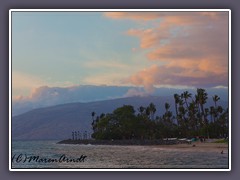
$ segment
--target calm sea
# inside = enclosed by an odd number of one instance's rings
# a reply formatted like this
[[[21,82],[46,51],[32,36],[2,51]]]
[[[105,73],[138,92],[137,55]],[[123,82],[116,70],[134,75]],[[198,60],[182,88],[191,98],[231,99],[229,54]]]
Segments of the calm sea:
[[[12,168],[155,168],[160,169],[165,168],[169,168],[173,169],[178,168],[184,168],[188,169],[193,168],[228,168],[228,153],[221,154],[214,151],[192,151],[185,149],[179,149],[169,146],[169,148],[162,148],[158,146],[120,146],[98,145],[71,145],[57,144],[57,141],[12,141]],[[73,162],[59,161],[61,156],[69,159],[79,160],[79,162]],[[56,162],[45,162],[48,160],[56,160]],[[36,159],[37,155],[39,159]]]

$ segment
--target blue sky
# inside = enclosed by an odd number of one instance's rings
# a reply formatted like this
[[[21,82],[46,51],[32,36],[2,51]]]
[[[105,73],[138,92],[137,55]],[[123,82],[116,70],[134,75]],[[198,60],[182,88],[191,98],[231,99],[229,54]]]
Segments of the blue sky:
[[[133,66],[137,59],[142,59],[141,54],[134,54],[131,49],[138,46],[138,39],[127,37],[124,32],[131,27],[139,26],[138,23],[127,22],[121,23],[105,18],[102,13],[93,12],[89,13],[74,12],[70,13],[64,12],[53,13],[47,12],[14,12],[12,19],[12,61],[13,71],[24,76],[30,76],[37,79],[40,85],[53,85],[62,86],[78,84],[88,84],[98,75],[111,73],[112,75],[115,71],[113,63],[117,67],[122,65]],[[23,88],[19,91],[13,85],[14,95],[20,92],[29,93],[29,89]],[[112,82],[103,82],[99,84],[115,84]],[[108,64],[111,69],[103,66]],[[129,73],[125,71],[124,73],[125,77]]]
[[[28,96],[35,89],[41,86],[62,87],[76,86],[85,84],[98,85],[104,84],[109,85],[120,85],[141,86],[145,87],[146,91],[150,91],[156,86],[197,87],[226,86],[227,82],[227,74],[228,70],[226,66],[228,59],[226,40],[228,36],[227,31],[228,15],[219,13],[191,14],[190,12],[183,15],[171,13],[167,14],[155,13],[127,13],[79,12],[12,12],[12,54],[13,96]],[[217,64],[214,70],[211,68],[212,64]],[[217,44],[223,44],[218,47]],[[211,47],[207,49],[204,47]]]

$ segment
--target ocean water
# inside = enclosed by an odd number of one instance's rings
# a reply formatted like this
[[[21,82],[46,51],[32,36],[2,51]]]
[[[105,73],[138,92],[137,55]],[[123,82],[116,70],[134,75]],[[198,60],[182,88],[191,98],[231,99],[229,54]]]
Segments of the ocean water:
[[[228,169],[228,151],[225,150],[224,154],[219,153],[211,149],[207,150],[198,150],[194,151],[190,148],[184,148],[180,149],[170,145],[167,149],[160,146],[120,146],[98,145],[75,145],[57,144],[57,141],[12,141],[12,168],[21,169],[35,168],[39,169],[44,168],[70,168],[79,169],[88,168],[92,169],[99,168],[136,168],[179,169],[189,169],[193,168],[198,169],[204,168],[223,169]],[[69,161],[73,159],[77,161],[73,162],[59,161],[61,156],[65,156]],[[34,159],[33,156],[38,157],[38,159]]]

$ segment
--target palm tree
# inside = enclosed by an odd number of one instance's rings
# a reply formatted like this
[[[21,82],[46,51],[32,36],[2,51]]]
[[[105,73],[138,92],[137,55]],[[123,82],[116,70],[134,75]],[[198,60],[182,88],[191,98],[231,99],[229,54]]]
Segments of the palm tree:
[[[199,88],[198,90],[197,88],[197,93],[198,101],[200,106],[202,118],[202,122],[204,125],[206,129],[206,135],[210,136],[209,135],[208,130],[207,125],[208,127],[208,122],[206,116],[206,114],[204,110],[204,104],[205,104],[208,97],[207,98],[207,94],[205,90],[206,89],[203,89]]]
[[[175,105],[176,117],[178,117],[178,105],[180,101],[180,96],[178,94],[174,94]]]
[[[77,132],[75,130],[75,140],[77,140]]]
[[[151,118],[152,121],[154,119],[154,115],[156,111],[156,106],[152,103],[150,103],[149,105],[149,109]]]
[[[223,110],[222,106],[218,106],[217,109],[218,112],[221,113],[223,112]]]
[[[142,106],[140,106],[138,110],[139,110],[140,114],[142,115],[145,110],[146,109]]]
[[[208,97],[207,98],[207,94],[205,90],[206,89],[197,89],[197,96],[199,104],[201,109],[203,120],[204,120],[205,115],[204,108],[204,104],[205,104]]]
[[[103,112],[100,116],[100,119],[105,117],[105,114]]]
[[[82,134],[83,133],[79,132],[79,137],[80,141],[82,138]]]
[[[87,140],[87,131],[84,131],[84,136],[83,134],[85,140],[86,138]]]
[[[167,113],[169,109],[170,108],[170,104],[169,103],[165,103],[165,109]]]
[[[72,140],[74,140],[74,132],[72,132]]]
[[[205,110],[205,116],[208,116],[210,111],[209,110],[208,108],[203,109]]]
[[[150,113],[150,108],[148,106],[145,110],[145,114],[149,117]]]
[[[94,121],[94,117],[96,113],[94,112],[91,113],[92,117],[93,122]]]
[[[80,139],[80,132],[78,130],[78,138],[76,139]]]
[[[192,94],[187,91],[186,91],[181,94],[181,98],[183,98],[188,109],[188,104],[187,99],[192,97]]]
[[[198,121],[197,114],[198,110],[197,109],[194,101],[193,101],[189,104],[188,113],[189,124],[193,130],[198,130]]]
[[[211,116],[211,121],[215,122],[215,116],[214,115],[215,111],[213,106],[210,106],[210,112],[209,112]],[[214,118],[213,119],[213,117],[214,117]]]
[[[218,100],[219,102],[220,98],[220,97],[216,95],[215,95],[212,97],[215,105],[215,109],[217,106],[217,104],[216,104]]]

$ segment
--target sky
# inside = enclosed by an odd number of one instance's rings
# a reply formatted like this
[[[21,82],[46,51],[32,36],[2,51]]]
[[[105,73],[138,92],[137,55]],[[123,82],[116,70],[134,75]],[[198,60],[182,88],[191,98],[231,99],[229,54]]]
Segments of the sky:
[[[156,86],[157,87],[191,88],[196,87],[204,88],[221,87],[227,88],[228,82],[228,12],[12,12],[12,83],[13,97],[17,99],[26,96],[32,97],[40,87],[64,87],[69,88],[85,85],[129,86],[144,87],[146,92],[153,93]]]

